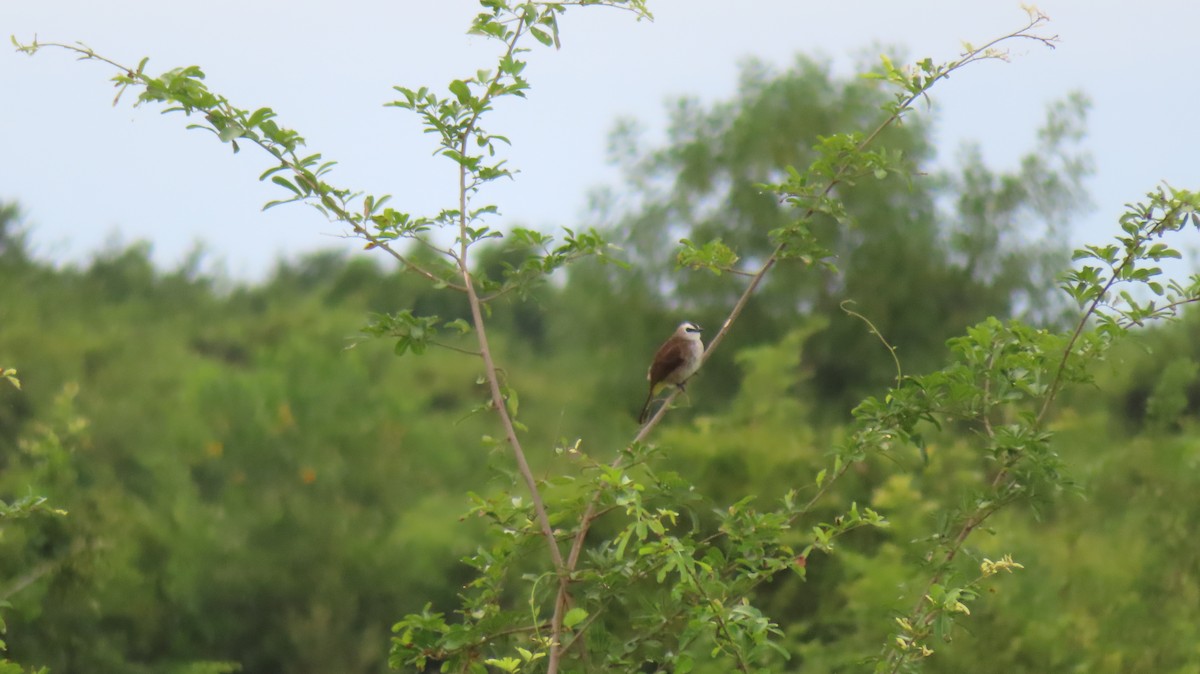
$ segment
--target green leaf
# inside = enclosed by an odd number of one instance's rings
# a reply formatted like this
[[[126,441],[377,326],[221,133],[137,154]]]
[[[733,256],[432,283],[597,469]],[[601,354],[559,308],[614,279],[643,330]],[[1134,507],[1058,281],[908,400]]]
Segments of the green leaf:
[[[569,610],[563,619],[563,625],[568,628],[572,628],[587,619],[589,614],[584,608],[576,607]]]
[[[554,46],[554,40],[552,36],[543,30],[536,27],[530,27],[529,31],[540,43],[546,46]]]
[[[492,666],[507,672],[515,672],[519,670],[521,663],[520,659],[509,657],[500,659],[492,658],[485,660],[485,663]]]
[[[518,394],[514,389],[506,387],[504,390],[506,405],[510,415],[513,417],[518,417],[520,403]]]
[[[219,130],[218,135],[222,142],[230,142],[242,136],[245,130],[240,125],[231,123]]]
[[[21,383],[17,376],[17,370],[9,368],[0,368],[0,377],[2,377],[11,383],[16,389],[21,389]]]
[[[472,98],[469,87],[466,82],[456,79],[449,84],[449,89],[457,98],[460,103],[465,104],[472,100]]]
[[[276,184],[284,187],[290,190],[298,196],[302,196],[301,190],[290,181],[282,176],[272,176],[271,181]]]

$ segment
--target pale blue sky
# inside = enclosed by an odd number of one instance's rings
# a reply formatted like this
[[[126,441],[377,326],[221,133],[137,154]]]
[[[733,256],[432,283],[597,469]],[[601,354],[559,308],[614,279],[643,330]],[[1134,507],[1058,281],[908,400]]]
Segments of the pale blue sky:
[[[394,98],[391,85],[438,86],[491,64],[493,44],[464,33],[479,5],[467,0],[292,0],[288,2],[213,0],[201,4],[144,0],[1,0],[0,30],[24,40],[83,41],[105,55],[131,65],[148,55],[150,72],[193,63],[205,68],[210,86],[243,107],[268,106],[309,139],[309,148],[341,163],[333,177],[339,185],[394,195],[395,207],[420,212],[437,211],[454,193],[453,167],[430,156],[431,142],[408,113],[381,105]],[[513,138],[511,163],[523,173],[491,194],[508,221],[543,227],[577,224],[589,189],[616,176],[604,162],[605,137],[617,117],[632,116],[661,131],[664,99],[685,93],[716,101],[733,93],[739,60],[752,56],[784,68],[798,51],[828,56],[841,74],[872,43],[901,45],[914,57],[952,58],[963,39],[978,43],[1017,27],[1026,19],[1017,2],[997,0],[809,2],[801,0],[649,0],[657,20],[636,24],[628,13],[594,8],[567,12],[561,51],[539,49],[531,56],[529,100],[503,104],[490,127]],[[263,203],[280,196],[279,188],[255,179],[269,162],[249,148],[237,156],[205,133],[184,131],[182,116],[160,116],[153,108],[112,107],[111,70],[96,63],[74,63],[66,52],[46,51],[33,58],[0,51],[0,199],[19,201],[33,227],[35,250],[41,258],[78,261],[111,240],[150,240],[157,263],[172,266],[200,240],[235,278],[260,278],[278,256],[327,247],[362,247],[336,238],[342,230],[309,208],[294,206],[260,212]],[[981,142],[988,163],[1006,169],[1028,148],[1048,102],[1075,88],[1094,99],[1088,142],[1098,173],[1090,183],[1097,211],[1076,225],[1076,239],[1092,241],[1111,235],[1122,206],[1164,179],[1179,187],[1200,188],[1200,135],[1196,123],[1195,27],[1200,25],[1200,4],[1184,0],[1131,3],[1100,0],[1047,0],[1039,5],[1062,40],[1058,50],[1018,44],[1011,64],[985,63],[955,77],[934,92],[942,159],[949,162],[964,139]]]

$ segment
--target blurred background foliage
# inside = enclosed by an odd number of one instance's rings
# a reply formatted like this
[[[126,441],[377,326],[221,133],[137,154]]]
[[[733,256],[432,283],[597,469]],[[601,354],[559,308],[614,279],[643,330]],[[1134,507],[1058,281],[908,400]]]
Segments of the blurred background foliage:
[[[494,454],[479,438],[495,431],[491,416],[471,412],[486,399],[476,360],[443,348],[397,359],[389,343],[361,339],[369,313],[404,309],[449,320],[466,315],[459,299],[370,260],[325,252],[278,265],[264,283],[244,284],[205,273],[199,256],[170,272],[153,268],[143,244],[111,248],[81,267],[60,266],[31,256],[18,208],[0,208],[0,364],[19,368],[24,389],[0,385],[0,499],[42,494],[67,517],[38,516],[0,529],[0,599],[8,601],[10,657],[59,672],[227,671],[316,673],[384,671],[389,625],[426,604],[448,611],[470,570],[455,561],[476,547],[483,526],[462,518],[472,493],[511,479],[507,453]],[[863,323],[839,307],[847,299],[896,347],[906,373],[924,373],[945,361],[945,341],[988,315],[1057,323],[1068,309],[1052,279],[1068,262],[1064,232],[1086,200],[1085,98],[1071,95],[1052,108],[1022,163],[1009,173],[987,167],[975,149],[963,148],[950,170],[935,171],[932,126],[915,118],[889,131],[883,145],[908,154],[920,175],[844,187],[855,226],[819,224],[840,271],[833,275],[786,263],[774,272],[659,436],[667,463],[720,505],[752,496],[769,503],[819,470],[856,401],[885,387],[897,374],[892,358]],[[795,215],[755,185],[780,178],[785,165],[805,165],[818,135],[870,126],[885,95],[867,80],[836,80],[823,62],[800,58],[783,73],[749,62],[736,98],[708,106],[687,98],[674,102],[665,141],[648,143],[634,121],[618,124],[610,144],[625,181],[596,193],[589,224],[607,231],[633,268],[579,264],[524,298],[497,303],[490,331],[511,385],[519,392],[529,451],[543,475],[553,470],[554,447],[580,439],[594,456],[614,452],[633,435],[652,349],[685,317],[715,328],[742,287],[737,278],[676,269],[676,241],[721,239],[749,261],[769,254],[767,232]],[[1115,352],[1093,388],[1074,392],[1056,420],[1059,450],[1079,489],[1005,512],[978,541],[973,560],[1010,553],[1027,567],[973,607],[968,630],[927,662],[932,672],[1200,672],[1200,553],[1191,530],[1200,517],[1199,366],[1196,317],[1144,332]],[[836,556],[812,558],[806,584],[789,574],[762,588],[764,605],[785,628],[793,671],[859,671],[887,633],[904,583],[921,576],[912,541],[931,534],[987,465],[954,427],[929,434],[927,454],[877,459],[837,485],[832,505],[856,501],[884,512],[893,527],[848,535]],[[501,242],[478,258],[480,273],[495,270],[515,253]]]

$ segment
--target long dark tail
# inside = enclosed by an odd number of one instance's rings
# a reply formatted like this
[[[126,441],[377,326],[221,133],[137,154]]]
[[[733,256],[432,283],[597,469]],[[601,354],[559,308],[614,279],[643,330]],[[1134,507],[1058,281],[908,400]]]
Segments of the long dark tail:
[[[654,392],[653,388],[652,386],[639,416],[638,421],[639,424],[643,424],[646,422],[649,415],[649,408],[652,401]]]

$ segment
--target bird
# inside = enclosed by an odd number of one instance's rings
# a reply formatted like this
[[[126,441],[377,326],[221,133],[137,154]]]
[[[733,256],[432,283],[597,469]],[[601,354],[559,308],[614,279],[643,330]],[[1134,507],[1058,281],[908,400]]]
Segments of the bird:
[[[699,369],[704,348],[701,338],[702,328],[696,323],[685,321],[679,325],[671,337],[666,340],[658,349],[648,370],[647,377],[650,383],[648,396],[639,416],[639,423],[644,424],[647,419],[650,405],[655,394],[665,385],[674,385],[684,390],[686,382]]]

